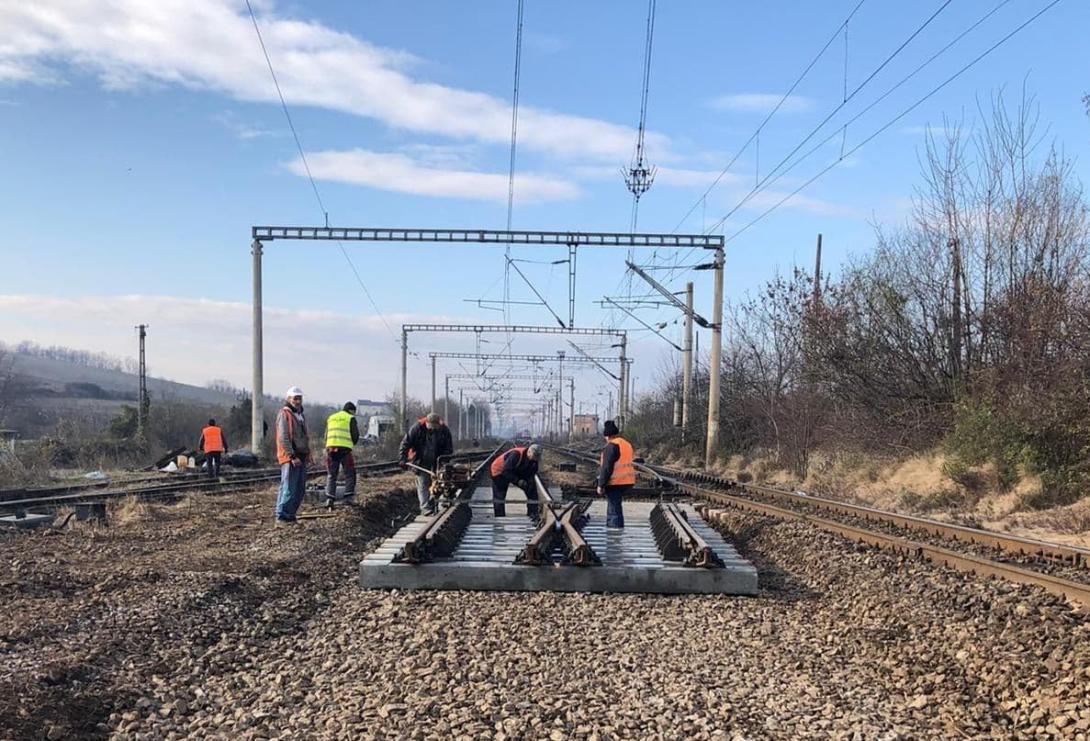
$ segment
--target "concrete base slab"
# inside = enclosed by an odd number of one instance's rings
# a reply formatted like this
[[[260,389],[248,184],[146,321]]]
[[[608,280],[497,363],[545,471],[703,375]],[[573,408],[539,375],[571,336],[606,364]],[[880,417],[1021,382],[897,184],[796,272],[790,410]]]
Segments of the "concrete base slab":
[[[50,526],[54,520],[54,515],[32,513],[28,513],[23,517],[17,517],[13,515],[9,515],[0,517],[0,527],[4,527],[26,529],[32,529]]]
[[[656,547],[649,521],[652,502],[625,502],[625,529],[605,528],[605,501],[592,502],[582,535],[602,561],[602,566],[522,566],[513,562],[534,531],[534,524],[526,514],[524,493],[512,486],[508,493],[507,517],[494,518],[490,488],[478,488],[471,502],[473,517],[461,542],[451,557],[417,565],[392,562],[401,547],[425,526],[428,518],[417,517],[365,558],[360,565],[360,583],[365,588],[508,591],[614,592],[670,594],[711,593],[752,595],[757,593],[757,571],[688,504],[682,505],[694,529],[722,558],[726,567],[713,569],[692,568],[663,560]]]

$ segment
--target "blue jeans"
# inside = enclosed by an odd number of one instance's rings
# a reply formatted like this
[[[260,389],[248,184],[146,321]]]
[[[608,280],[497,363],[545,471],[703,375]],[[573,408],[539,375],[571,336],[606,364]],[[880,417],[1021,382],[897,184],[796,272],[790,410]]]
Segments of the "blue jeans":
[[[305,462],[299,465],[293,465],[289,462],[281,465],[281,483],[276,512],[277,519],[291,521],[296,520],[296,514],[304,497],[306,481],[306,467]]]
[[[633,487],[630,486],[606,486],[605,491],[607,502],[606,528],[624,528],[624,520],[622,502],[622,495]]]

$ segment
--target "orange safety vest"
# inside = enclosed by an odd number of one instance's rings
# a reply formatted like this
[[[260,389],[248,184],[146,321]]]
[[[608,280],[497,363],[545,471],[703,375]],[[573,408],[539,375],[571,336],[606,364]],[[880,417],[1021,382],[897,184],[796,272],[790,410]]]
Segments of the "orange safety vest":
[[[282,465],[290,462],[294,451],[284,448],[277,430],[276,439],[278,464]],[[296,421],[294,416],[294,412],[290,407],[286,406],[282,408],[281,412],[287,411],[286,417],[288,425],[288,436],[289,440],[294,439],[294,429]]]
[[[514,452],[519,455],[520,461],[525,458],[527,449],[525,446],[521,448],[515,448],[498,457],[492,462],[490,470],[492,477],[500,475],[504,467],[505,459],[509,453]]]
[[[204,451],[206,454],[211,453],[222,453],[225,449],[221,427],[215,426],[208,426],[202,429],[202,434],[204,441]]]
[[[608,441],[617,445],[620,453],[619,458],[615,464],[610,478],[606,485],[610,486],[636,485],[636,472],[634,462],[634,449],[628,441],[616,435]],[[600,456],[600,464],[604,464],[604,448]]]

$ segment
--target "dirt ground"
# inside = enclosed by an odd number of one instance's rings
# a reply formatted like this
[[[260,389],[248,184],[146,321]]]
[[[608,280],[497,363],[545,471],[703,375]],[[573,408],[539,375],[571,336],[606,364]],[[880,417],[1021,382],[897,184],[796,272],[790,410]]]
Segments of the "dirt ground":
[[[60,534],[0,534],[0,738],[568,738],[1087,738],[1090,731],[1090,622],[1085,613],[1027,588],[986,581],[854,546],[799,524],[724,513],[720,525],[759,568],[762,588],[758,597],[364,591],[356,583],[358,560],[415,509],[410,477],[372,481],[359,507],[288,529],[272,527],[274,491],[188,499],[176,505],[119,507],[108,526],[83,526]]]

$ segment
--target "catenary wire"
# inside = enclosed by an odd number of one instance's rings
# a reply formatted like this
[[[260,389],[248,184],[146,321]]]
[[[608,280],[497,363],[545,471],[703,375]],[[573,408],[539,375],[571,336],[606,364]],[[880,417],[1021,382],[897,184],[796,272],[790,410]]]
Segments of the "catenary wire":
[[[258,40],[280,100],[283,111],[317,202],[328,225],[328,214],[310,169],[306,156],[276,75],[275,70],[265,44],[253,9],[250,0],[246,0],[246,5]],[[341,253],[349,265],[357,281],[371,305],[378,315],[386,329],[394,340],[398,339],[361,277],[355,265],[349,256],[343,243],[338,241]]]

